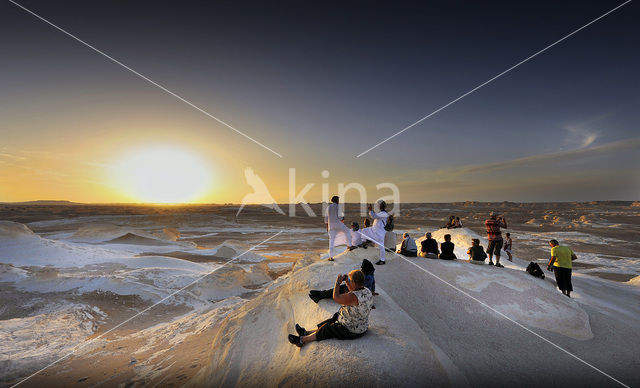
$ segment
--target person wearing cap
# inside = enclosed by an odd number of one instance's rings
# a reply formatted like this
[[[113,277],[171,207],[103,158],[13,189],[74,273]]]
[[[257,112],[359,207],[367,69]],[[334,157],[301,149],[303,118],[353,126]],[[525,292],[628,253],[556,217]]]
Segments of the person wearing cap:
[[[403,235],[403,240],[400,249],[396,252],[408,257],[417,257],[417,246],[414,239],[410,237],[409,233],[405,232]]]
[[[495,266],[501,268],[504,266],[500,262],[500,258],[503,241],[500,227],[501,228],[507,228],[507,224],[504,218],[491,211],[490,218],[485,221],[485,225],[488,238],[487,254],[489,258],[489,265],[494,265],[492,258],[495,254],[496,260]]]

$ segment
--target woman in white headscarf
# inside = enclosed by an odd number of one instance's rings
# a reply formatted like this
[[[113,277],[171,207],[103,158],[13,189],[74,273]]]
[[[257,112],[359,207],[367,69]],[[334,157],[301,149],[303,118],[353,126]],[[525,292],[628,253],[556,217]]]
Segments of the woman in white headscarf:
[[[386,211],[386,203],[380,200],[379,205],[380,212],[374,212],[371,204],[368,205],[369,215],[373,220],[372,226],[361,230],[360,232],[363,236],[363,239],[367,239],[372,241],[379,247],[380,257],[379,261],[374,264],[381,265],[385,264],[385,248],[384,244],[386,229],[385,231],[385,226],[387,223],[389,215]]]

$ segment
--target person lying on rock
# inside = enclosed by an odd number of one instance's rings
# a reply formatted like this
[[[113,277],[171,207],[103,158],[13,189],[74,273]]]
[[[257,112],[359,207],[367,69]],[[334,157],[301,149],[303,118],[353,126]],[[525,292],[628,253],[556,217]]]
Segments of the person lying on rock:
[[[330,318],[318,324],[316,329],[308,331],[296,323],[295,328],[298,335],[289,334],[288,337],[289,342],[299,347],[301,347],[310,342],[323,340],[334,338],[341,340],[350,340],[358,338],[364,335],[368,328],[368,318],[372,308],[373,299],[372,292],[364,286],[365,276],[363,272],[359,270],[353,270],[347,275],[338,274],[334,287],[333,297],[334,301],[341,304],[339,311]],[[348,289],[347,293],[339,293],[340,286],[344,281]]]
[[[365,276],[364,285],[367,288],[372,292],[372,295],[379,295],[375,291],[375,279],[374,275],[375,269],[372,263],[368,259],[363,259],[361,267],[361,270]],[[312,290],[309,292],[309,296],[316,304],[320,300],[324,299],[328,299],[333,297],[333,289],[326,290]],[[349,291],[346,285],[342,284],[340,287],[339,292],[341,294],[346,293]]]

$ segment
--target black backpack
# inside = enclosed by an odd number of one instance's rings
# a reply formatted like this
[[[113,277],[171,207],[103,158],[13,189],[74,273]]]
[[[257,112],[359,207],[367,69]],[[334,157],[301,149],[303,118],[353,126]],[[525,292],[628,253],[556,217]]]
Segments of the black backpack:
[[[526,271],[531,275],[542,279],[546,278],[544,273],[538,264],[534,262],[530,262],[530,263],[526,269]]]
[[[390,214],[388,217],[386,222],[384,226],[384,230],[387,231],[393,231],[394,227],[394,219],[393,215]]]

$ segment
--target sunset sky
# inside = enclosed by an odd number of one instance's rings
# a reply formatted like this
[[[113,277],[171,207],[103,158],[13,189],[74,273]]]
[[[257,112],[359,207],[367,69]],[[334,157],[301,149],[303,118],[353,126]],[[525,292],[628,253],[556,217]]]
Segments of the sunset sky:
[[[390,182],[399,186],[402,202],[509,201],[640,200],[640,49],[640,3],[630,3],[361,157],[360,153],[617,6],[624,1],[436,2],[304,2],[292,3],[103,1],[15,1],[283,156],[272,153],[8,1],[0,3],[0,202],[54,199],[81,202],[238,202],[252,190],[245,181],[244,169],[252,167],[278,202],[288,202],[289,168],[296,168],[297,192],[307,183],[316,183],[305,199],[320,202],[323,182],[334,192],[339,183],[357,182],[366,186],[370,201],[389,192],[376,190],[376,184]]]

